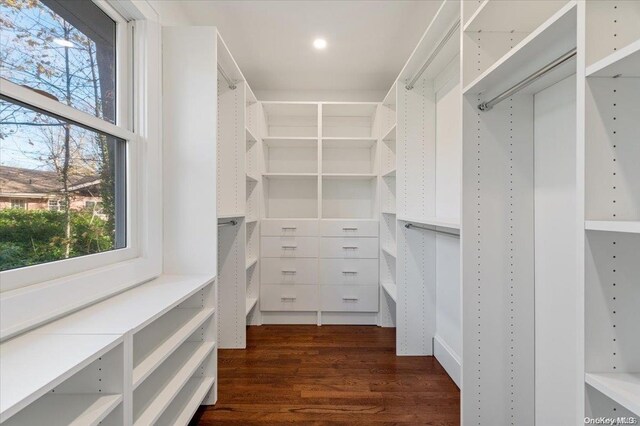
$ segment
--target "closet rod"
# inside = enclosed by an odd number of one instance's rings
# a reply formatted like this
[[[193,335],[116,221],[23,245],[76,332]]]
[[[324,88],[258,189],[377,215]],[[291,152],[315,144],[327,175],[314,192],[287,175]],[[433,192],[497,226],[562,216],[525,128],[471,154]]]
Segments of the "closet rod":
[[[461,235],[455,233],[444,231],[443,231],[436,229],[429,228],[409,223],[407,223],[406,225],[405,223],[405,227],[409,229],[413,228],[417,228],[438,233],[454,236],[459,238],[460,236]]]
[[[405,86],[406,90],[412,90],[416,82],[436,57],[445,45],[460,27],[460,20],[458,19],[449,30],[448,32],[435,48],[417,73]]]
[[[234,91],[237,87],[234,81],[230,79],[222,67],[218,64],[217,67],[218,70],[227,83],[229,88]]]
[[[235,220],[231,220],[226,222],[218,223],[218,227],[229,226],[233,226],[237,225],[238,222]]]
[[[572,58],[576,55],[576,48],[572,49],[516,84],[487,102],[483,102],[478,105],[478,109],[482,111],[489,111],[497,104],[510,97],[531,84],[549,72]]]

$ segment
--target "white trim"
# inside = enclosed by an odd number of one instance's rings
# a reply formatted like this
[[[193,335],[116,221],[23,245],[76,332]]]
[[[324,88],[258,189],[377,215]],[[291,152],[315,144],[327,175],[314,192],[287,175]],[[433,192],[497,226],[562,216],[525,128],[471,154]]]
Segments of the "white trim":
[[[455,353],[451,347],[446,343],[442,337],[436,334],[434,338],[434,356],[443,367],[448,374],[460,389],[461,387],[461,360],[459,355]]]

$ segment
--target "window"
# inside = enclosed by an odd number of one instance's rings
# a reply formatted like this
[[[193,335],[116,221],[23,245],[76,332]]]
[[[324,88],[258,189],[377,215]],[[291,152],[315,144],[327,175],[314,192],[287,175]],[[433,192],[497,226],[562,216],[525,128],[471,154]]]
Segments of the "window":
[[[13,209],[17,209],[26,210],[27,206],[27,204],[25,200],[16,199],[12,199],[11,202],[11,208]]]
[[[11,201],[12,209],[0,209],[0,272],[13,269],[125,248],[127,244],[127,149],[130,133],[117,122],[116,45],[117,23],[92,1],[52,0],[9,0],[0,2],[0,45],[12,47],[0,51],[0,182],[3,195],[19,194],[29,200],[30,210],[26,209],[25,200]],[[98,215],[94,210],[97,202],[101,208]]]

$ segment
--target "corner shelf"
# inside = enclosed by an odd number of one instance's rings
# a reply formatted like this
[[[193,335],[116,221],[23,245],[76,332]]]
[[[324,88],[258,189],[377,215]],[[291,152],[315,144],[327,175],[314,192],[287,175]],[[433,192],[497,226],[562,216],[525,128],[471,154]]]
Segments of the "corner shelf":
[[[587,77],[612,77],[620,75],[624,77],[640,77],[640,40],[637,40],[589,66],[586,71]]]
[[[382,174],[382,177],[396,177],[396,168],[393,168],[395,169],[390,170],[385,173]]]
[[[246,314],[247,316],[256,305],[258,300],[258,299],[254,297],[248,297],[246,300]]]
[[[396,130],[397,126],[395,122],[388,131],[387,129],[387,131],[382,138],[383,142],[395,142],[396,140]]]
[[[254,143],[258,140],[257,139],[253,134],[251,130],[247,127],[245,128],[246,132],[246,139],[247,143]]]
[[[397,258],[397,254],[396,249],[395,247],[385,246],[383,245],[381,250],[393,258]]]
[[[391,298],[394,302],[397,301],[397,287],[395,283],[382,281],[381,284],[382,287],[385,291]]]
[[[246,270],[248,270],[257,263],[258,259],[257,257],[252,257],[254,258],[247,259],[246,268]]]
[[[640,221],[607,221],[593,220],[585,221],[585,230],[590,231],[603,231],[610,232],[633,233],[640,234]]]
[[[258,182],[258,178],[250,175],[250,174],[247,173],[246,176],[246,181],[249,182]]]
[[[640,416],[640,373],[587,373],[585,376],[585,382],[592,387],[631,411]]]
[[[546,17],[558,10],[558,6],[564,1],[549,1],[541,2],[534,0],[515,2],[505,2],[497,0],[484,0],[464,25],[464,32],[493,31],[508,32],[512,31],[519,32],[530,32],[534,30],[540,22],[544,22]],[[527,8],[527,3],[537,6]],[[509,17],[508,21],[503,17]]]

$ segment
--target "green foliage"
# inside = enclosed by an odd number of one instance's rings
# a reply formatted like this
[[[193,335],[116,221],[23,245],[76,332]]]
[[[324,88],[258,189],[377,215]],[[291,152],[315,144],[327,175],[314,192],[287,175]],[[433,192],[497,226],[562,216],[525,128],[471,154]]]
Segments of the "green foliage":
[[[43,210],[0,209],[0,271],[64,259],[66,242],[65,235],[65,221],[64,212]],[[102,252],[113,248],[112,234],[113,230],[109,228],[108,222],[92,214],[92,211],[71,211],[71,238],[70,243],[71,249],[69,257],[73,257]]]

